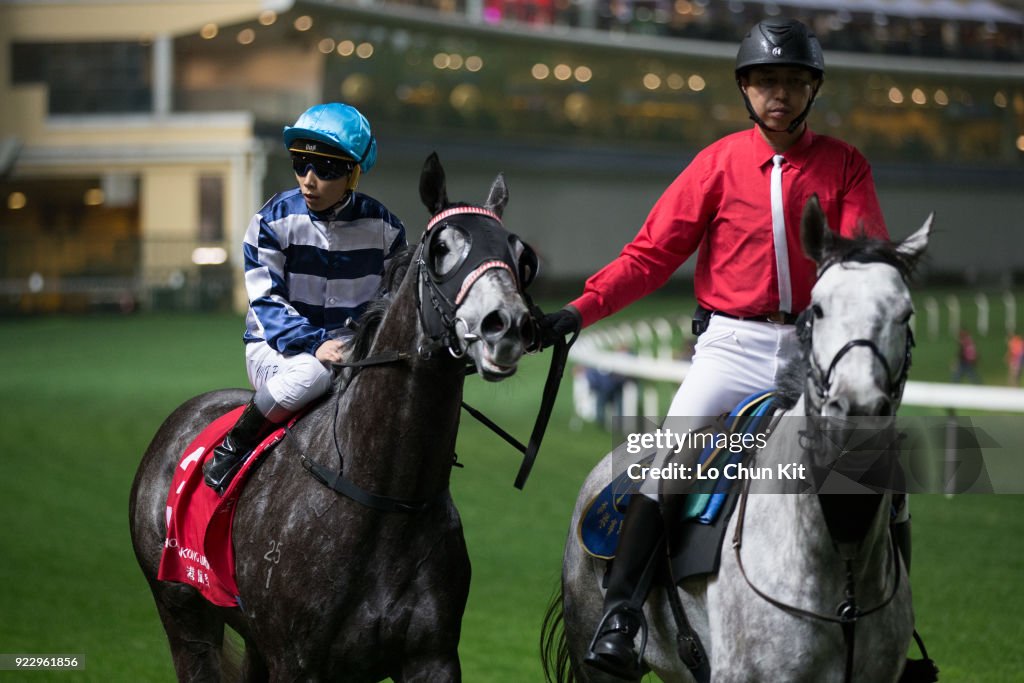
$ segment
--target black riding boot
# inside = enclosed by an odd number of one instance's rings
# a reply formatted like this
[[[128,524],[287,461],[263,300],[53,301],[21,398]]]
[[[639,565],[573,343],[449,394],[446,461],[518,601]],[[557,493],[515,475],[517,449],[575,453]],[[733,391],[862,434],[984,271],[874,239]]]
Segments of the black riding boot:
[[[642,651],[638,653],[634,647],[634,637],[645,625],[642,612],[643,605],[651,586],[662,546],[663,526],[659,503],[641,494],[632,494],[624,520],[618,548],[610,571],[602,618],[589,651],[583,659],[587,664],[615,676],[629,680],[639,679],[643,672],[641,661]]]
[[[206,485],[221,493],[227,486],[244,461],[245,457],[259,444],[260,440],[273,425],[260,411],[251,399],[234,426],[228,433],[222,443],[214,449],[213,457],[203,466],[204,480]]]

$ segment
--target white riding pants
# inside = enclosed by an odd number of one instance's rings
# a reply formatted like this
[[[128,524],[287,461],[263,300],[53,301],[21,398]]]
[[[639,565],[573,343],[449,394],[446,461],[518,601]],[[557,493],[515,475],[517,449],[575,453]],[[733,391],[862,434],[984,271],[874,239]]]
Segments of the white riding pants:
[[[800,352],[794,326],[739,320],[712,314],[707,330],[698,337],[691,367],[674,397],[668,411],[664,426],[681,435],[691,429],[695,431],[712,424],[718,416],[733,409],[740,400],[754,393],[775,387],[780,371]],[[641,491],[653,499],[657,497],[658,481],[649,479],[641,484]],[[657,453],[654,466],[663,467],[670,457],[676,462],[678,455],[669,449]]]
[[[330,366],[316,359],[314,355],[305,353],[289,356],[279,353],[265,342],[253,342],[246,345],[245,355],[248,378],[256,391],[255,404],[268,420],[277,423],[283,422],[310,402],[322,395],[329,389],[333,375]]]

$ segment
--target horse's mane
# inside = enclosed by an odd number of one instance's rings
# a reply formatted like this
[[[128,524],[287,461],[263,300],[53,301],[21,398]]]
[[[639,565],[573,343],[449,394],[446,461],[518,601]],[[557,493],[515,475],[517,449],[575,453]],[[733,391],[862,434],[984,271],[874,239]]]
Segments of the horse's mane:
[[[833,265],[852,262],[859,263],[883,263],[897,269],[904,281],[908,281],[913,277],[919,260],[916,255],[902,252],[898,249],[900,242],[870,237],[862,230],[852,237],[832,235],[818,273]]]
[[[919,261],[916,257],[898,250],[899,242],[869,237],[862,231],[851,238],[833,235],[829,241],[829,245],[819,268],[819,275],[825,268],[846,263],[883,263],[897,269],[905,283],[913,277]],[[810,354],[811,336],[802,324],[802,320],[797,321],[797,331],[801,351],[787,363],[780,373],[777,382],[777,402],[780,408],[787,410],[795,405],[805,390],[807,377],[810,370]]]
[[[382,277],[381,292],[379,296],[369,303],[358,323],[358,327],[351,344],[351,351],[349,361],[358,361],[366,358],[382,321],[393,302],[393,295],[403,280],[412,261],[414,250],[409,247],[404,247],[389,262]]]

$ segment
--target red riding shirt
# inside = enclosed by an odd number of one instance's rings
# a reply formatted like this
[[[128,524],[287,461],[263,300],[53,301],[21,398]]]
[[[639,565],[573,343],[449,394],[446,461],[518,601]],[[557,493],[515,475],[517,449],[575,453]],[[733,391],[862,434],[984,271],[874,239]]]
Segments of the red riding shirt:
[[[659,198],[634,240],[624,247],[617,258],[587,280],[583,294],[573,302],[586,326],[613,313],[660,287],[698,249],[694,288],[699,303],[706,308],[741,317],[764,316],[779,309],[778,280],[774,251],[770,189],[773,151],[756,127],[726,136],[700,152]],[[799,236],[802,211],[811,194],[818,194],[830,228],[842,235],[853,236],[862,228],[870,237],[889,238],[868,163],[860,152],[845,142],[807,130],[802,137],[783,154],[782,185],[792,292],[792,310],[797,313],[810,303],[810,291],[816,277],[815,264],[802,253]]]

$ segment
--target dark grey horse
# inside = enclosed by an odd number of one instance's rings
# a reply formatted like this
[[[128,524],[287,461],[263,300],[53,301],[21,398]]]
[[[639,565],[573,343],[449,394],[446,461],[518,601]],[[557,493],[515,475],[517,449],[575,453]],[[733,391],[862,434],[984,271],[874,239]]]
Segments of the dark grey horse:
[[[158,581],[156,576],[166,533],[164,510],[171,476],[184,448],[207,423],[249,399],[251,391],[219,390],[190,399],[167,418],[144,455],[131,490],[130,519],[132,542],[167,634],[177,674],[182,681],[217,681],[228,675],[223,650],[225,624],[241,635],[245,646],[241,680],[458,681],[461,677],[457,648],[470,581],[470,566],[459,516],[448,491],[468,357],[483,378],[496,381],[513,373],[534,329],[521,291],[533,269],[532,251],[502,227],[500,217],[509,197],[503,177],[499,174],[483,207],[448,203],[441,163],[431,154],[420,180],[420,195],[434,218],[418,248],[385,281],[391,295],[373,305],[364,317],[352,359],[384,359],[383,363],[341,373],[331,394],[296,424],[248,480],[237,507],[233,537],[242,608],[215,607],[185,584]],[[344,458],[344,474],[358,487],[373,494],[423,503],[416,513],[373,509],[339,494],[314,479],[302,466],[303,457],[336,471]],[[449,298],[448,279],[459,293]]]
[[[749,481],[749,490],[729,524],[716,576],[686,579],[678,588],[678,597],[710,660],[711,680],[717,683],[789,683],[894,682],[900,677],[914,626],[908,576],[889,539],[890,491],[876,496],[803,493],[779,494],[777,482]],[[900,400],[909,360],[911,299],[905,278],[927,246],[931,220],[900,244],[835,237],[826,225],[816,197],[808,203],[802,227],[804,249],[818,264],[819,275],[803,330],[804,359],[790,370],[799,397],[750,465],[774,470],[798,462],[816,466],[823,451],[803,437],[808,420],[894,415]],[[562,587],[549,613],[544,638],[550,658],[545,667],[549,679],[610,683],[616,680],[581,663],[602,614],[602,580],[607,562],[584,553],[575,530],[585,507],[615,475],[611,452],[591,471],[580,491],[565,548]],[[696,680],[677,654],[677,622],[664,589],[655,588],[644,607],[650,632],[643,664],[665,682],[692,683]],[[846,538],[835,538],[827,521],[830,513],[854,531]],[[842,602],[855,625],[848,632],[837,623],[837,606]],[[615,460],[623,469],[628,455]],[[854,589],[859,611],[852,610]]]

